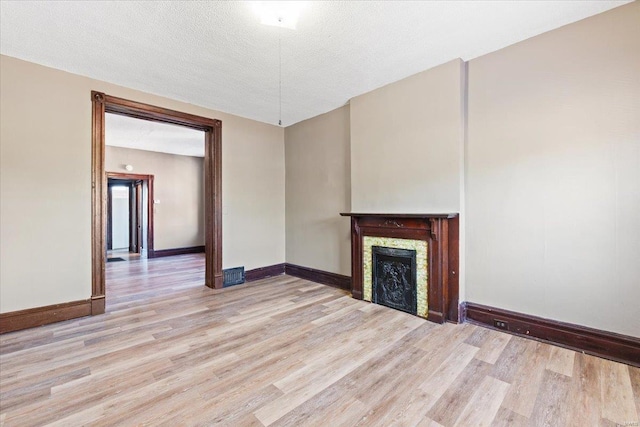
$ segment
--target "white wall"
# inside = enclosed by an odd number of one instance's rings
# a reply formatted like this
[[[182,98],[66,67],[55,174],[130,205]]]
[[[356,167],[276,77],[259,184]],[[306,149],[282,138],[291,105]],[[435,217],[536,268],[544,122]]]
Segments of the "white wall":
[[[467,163],[467,300],[478,303],[640,337],[640,168],[640,3],[634,2],[470,61],[469,68],[469,123]]]
[[[133,90],[4,56],[0,57],[0,313],[78,300],[88,299],[91,294],[91,112],[90,90],[99,90],[111,95],[211,118],[222,119],[223,207],[223,267],[243,265],[248,269],[281,263],[285,261],[285,205],[284,130],[278,127]]]
[[[115,186],[111,188],[112,194],[112,202],[111,206],[112,214],[112,249],[129,249],[129,188],[125,186]]]

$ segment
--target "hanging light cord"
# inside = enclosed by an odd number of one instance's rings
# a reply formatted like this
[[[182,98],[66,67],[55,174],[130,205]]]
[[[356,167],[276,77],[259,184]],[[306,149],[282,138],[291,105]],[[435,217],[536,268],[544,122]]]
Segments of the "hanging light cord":
[[[279,41],[278,46],[279,44],[279,118],[278,123],[281,127],[282,123],[282,66],[282,48],[281,44],[282,34],[282,20],[281,16],[278,20],[280,24],[278,32]]]

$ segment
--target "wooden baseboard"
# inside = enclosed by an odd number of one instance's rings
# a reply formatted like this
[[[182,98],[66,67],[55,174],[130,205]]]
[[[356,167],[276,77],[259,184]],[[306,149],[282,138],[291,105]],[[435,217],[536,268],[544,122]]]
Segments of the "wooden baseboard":
[[[91,297],[91,315],[96,315],[103,314],[105,313],[106,305],[105,295],[97,295]]]
[[[34,327],[91,315],[92,313],[92,300],[80,300],[65,303],[33,308],[0,314],[0,334],[21,330]]]
[[[148,252],[148,258],[155,258],[171,256],[180,255],[200,253],[205,253],[205,246],[192,246],[194,247],[189,247],[168,249],[156,250]]]
[[[345,276],[334,273],[324,271],[296,265],[288,263],[282,263],[250,270],[245,272],[245,281],[249,282],[269,277],[285,274],[327,285],[347,290],[351,290],[351,277]]]
[[[285,274],[301,278],[315,282],[335,287],[346,290],[351,290],[351,277],[338,274],[292,264],[286,262],[285,267]]]
[[[276,276],[284,274],[285,270],[285,263],[268,266],[245,271],[245,280],[246,282],[258,280],[269,277]]]
[[[461,307],[465,321],[494,329],[559,345],[567,348],[635,366],[640,368],[640,338],[633,337],[538,317],[473,303],[466,302]],[[507,323],[504,328],[499,328],[495,325],[495,321]]]

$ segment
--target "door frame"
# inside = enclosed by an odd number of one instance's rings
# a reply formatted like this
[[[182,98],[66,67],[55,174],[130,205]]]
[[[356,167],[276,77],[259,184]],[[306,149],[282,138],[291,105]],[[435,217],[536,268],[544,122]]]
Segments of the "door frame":
[[[137,181],[142,181],[147,183],[147,238],[146,245],[147,255],[149,258],[153,257],[154,249],[154,214],[153,210],[154,190],[154,175],[114,172],[107,171],[106,174],[107,181],[110,179],[125,180],[129,183]],[[130,218],[132,215],[132,210],[136,208],[130,202]],[[107,207],[107,215],[110,213],[109,207]],[[107,229],[107,237],[109,231]],[[135,188],[135,185],[131,187]]]
[[[205,285],[211,288],[222,289],[222,130],[222,124],[220,120],[203,117],[112,96],[96,91],[91,91],[92,113],[92,219],[92,282],[91,315],[105,313],[105,270],[106,248],[105,244],[106,216],[107,176],[105,172],[105,113],[112,113],[146,120],[183,126],[204,131],[205,135],[204,178],[205,204]]]
[[[131,186],[133,194],[134,203],[132,203],[132,217],[135,217],[136,221],[136,226],[135,230],[132,230],[132,237],[135,236],[135,245],[130,250],[139,254],[142,254],[142,249],[144,248],[148,250],[148,243],[144,243],[144,247],[142,242],[143,236],[143,230],[142,225],[144,217],[144,211],[142,206],[143,192],[143,187],[144,181],[142,180],[133,181]],[[149,210],[147,210],[147,237],[149,236],[148,229],[148,214]],[[148,198],[148,200],[153,200],[153,198]],[[130,248],[133,242],[130,242]]]

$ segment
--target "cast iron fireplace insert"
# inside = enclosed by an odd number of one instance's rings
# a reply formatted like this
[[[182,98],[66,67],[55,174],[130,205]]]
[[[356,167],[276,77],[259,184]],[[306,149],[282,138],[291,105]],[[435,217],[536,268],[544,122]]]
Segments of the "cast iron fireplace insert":
[[[417,295],[416,284],[417,280],[416,257],[416,251],[412,250],[372,246],[372,289],[373,302],[392,308],[416,315],[417,311]]]

